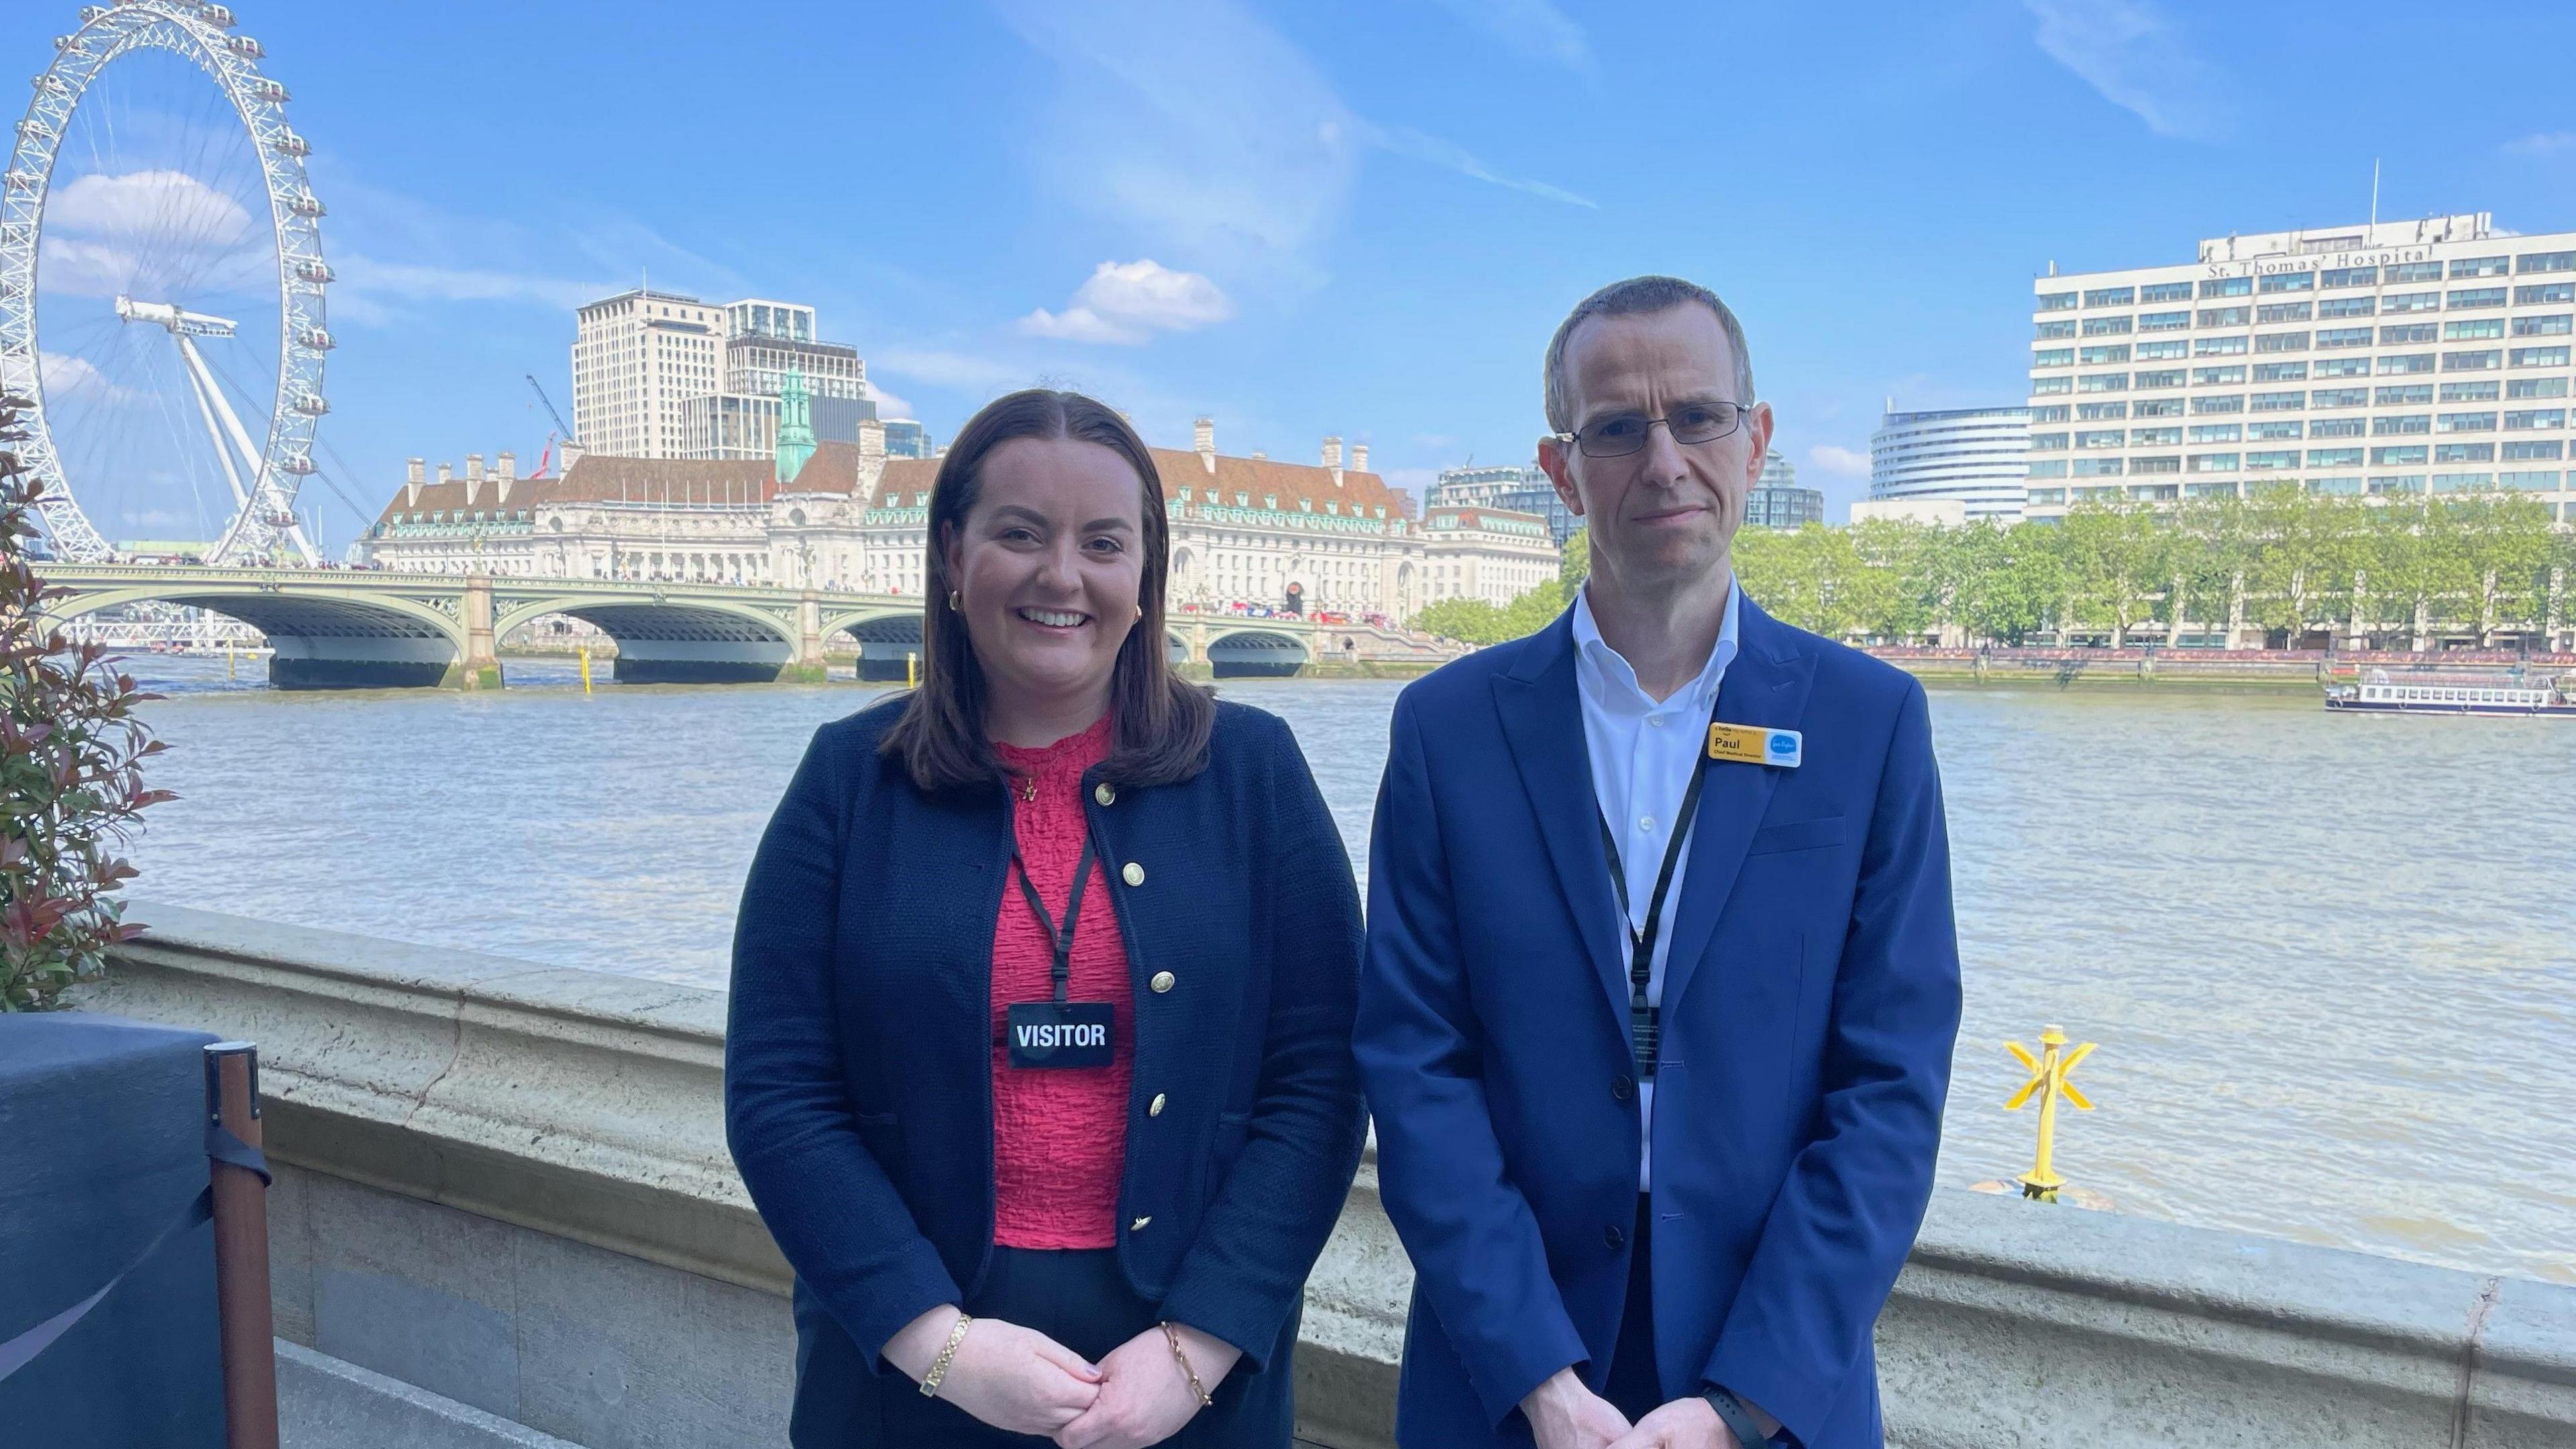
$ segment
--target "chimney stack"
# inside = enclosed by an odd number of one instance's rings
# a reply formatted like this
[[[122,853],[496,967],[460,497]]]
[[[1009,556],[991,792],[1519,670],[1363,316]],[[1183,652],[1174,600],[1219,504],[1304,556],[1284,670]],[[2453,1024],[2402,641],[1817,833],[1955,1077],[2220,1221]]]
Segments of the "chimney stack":
[[[1342,468],[1343,458],[1343,440],[1339,435],[1328,436],[1323,440],[1321,452],[1321,466],[1338,472]]]
[[[476,506],[484,476],[483,457],[479,454],[468,454],[466,461],[464,503],[468,508]]]
[[[515,454],[510,451],[502,451],[497,455],[495,471],[496,489],[496,503],[506,506],[514,484],[517,480]]]
[[[1366,472],[1368,468],[1369,445],[1363,442],[1354,444],[1351,450],[1351,470],[1357,472]]]
[[[1216,451],[1213,436],[1213,419],[1207,416],[1201,416],[1194,419],[1194,450],[1201,460],[1204,470],[1212,474],[1215,470]]]
[[[453,473],[451,464],[443,462],[438,467],[436,481],[442,485],[453,480]]]
[[[405,508],[416,507],[418,495],[424,483],[425,463],[423,458],[415,457],[408,460],[405,488]]]
[[[1254,449],[1249,456],[1252,460],[1259,461],[1266,461],[1268,457],[1266,450]]]
[[[886,455],[885,431],[883,421],[873,418],[864,418],[858,425],[858,447],[862,465],[870,463],[882,463]]]

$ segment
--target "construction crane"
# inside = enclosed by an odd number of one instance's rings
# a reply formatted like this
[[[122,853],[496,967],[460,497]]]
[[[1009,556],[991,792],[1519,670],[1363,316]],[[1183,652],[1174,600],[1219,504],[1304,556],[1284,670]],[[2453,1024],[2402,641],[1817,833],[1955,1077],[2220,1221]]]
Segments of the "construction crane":
[[[577,444],[578,440],[573,431],[558,412],[539,382],[531,375],[526,375],[526,380],[557,425],[558,434],[567,442]]]

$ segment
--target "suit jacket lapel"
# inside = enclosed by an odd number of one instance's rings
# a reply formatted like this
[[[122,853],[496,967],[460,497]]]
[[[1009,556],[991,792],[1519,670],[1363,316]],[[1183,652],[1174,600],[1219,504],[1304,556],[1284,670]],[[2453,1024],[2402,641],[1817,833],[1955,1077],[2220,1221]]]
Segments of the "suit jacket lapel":
[[[1784,771],[1778,767],[1738,762],[1702,760],[1701,769],[1708,770],[1675,916],[1661,1000],[1667,1018],[1681,999],[1704,956],[1774,788]],[[1738,657],[1726,668],[1715,711],[1723,722],[1774,728],[1797,728],[1812,681],[1814,657],[1798,648],[1795,635],[1760,611],[1748,597],[1741,604]]]
[[[1599,814],[1581,714],[1570,610],[1529,642],[1518,665],[1494,677],[1491,686],[1503,728],[1555,870],[1556,878],[1614,1015],[1624,1024],[1628,999],[1625,959],[1615,926],[1618,913],[1601,844]]]

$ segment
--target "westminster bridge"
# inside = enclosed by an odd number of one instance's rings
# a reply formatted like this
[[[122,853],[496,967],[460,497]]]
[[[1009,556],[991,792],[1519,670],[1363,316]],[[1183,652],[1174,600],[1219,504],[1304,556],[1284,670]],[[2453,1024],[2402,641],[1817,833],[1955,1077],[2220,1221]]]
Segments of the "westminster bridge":
[[[615,642],[614,678],[631,683],[734,683],[821,680],[828,641],[845,634],[857,647],[861,677],[903,678],[907,655],[919,652],[921,600],[908,596],[659,581],[439,574],[355,569],[291,569],[45,562],[36,571],[51,591],[46,611],[59,623],[130,606],[161,604],[203,609],[259,629],[272,649],[268,680],[280,688],[497,687],[503,682],[499,645],[540,618],[567,617],[593,625]],[[1167,621],[1167,641],[1174,663],[1216,677],[1294,675],[1328,656],[1391,642],[1397,637],[1360,626],[1320,625],[1295,617],[1254,618],[1183,613]]]

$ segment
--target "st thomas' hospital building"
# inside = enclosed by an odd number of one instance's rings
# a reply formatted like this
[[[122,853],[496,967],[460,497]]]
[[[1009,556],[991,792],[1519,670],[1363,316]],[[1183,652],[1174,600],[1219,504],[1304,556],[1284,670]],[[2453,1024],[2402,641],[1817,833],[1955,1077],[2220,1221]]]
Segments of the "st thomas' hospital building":
[[[2075,502],[2160,502],[2246,495],[2270,483],[2386,501],[2452,492],[2514,490],[2547,504],[2560,524],[2576,523],[2576,471],[2570,471],[2571,351],[2576,335],[2576,232],[2520,236],[2494,229],[2489,212],[2402,222],[2202,240],[2193,263],[2036,279],[2026,518],[2052,521]]]

